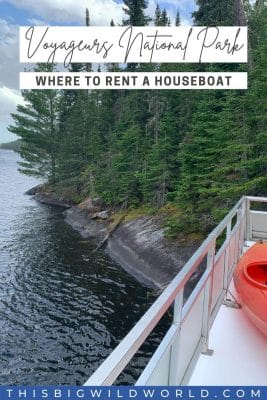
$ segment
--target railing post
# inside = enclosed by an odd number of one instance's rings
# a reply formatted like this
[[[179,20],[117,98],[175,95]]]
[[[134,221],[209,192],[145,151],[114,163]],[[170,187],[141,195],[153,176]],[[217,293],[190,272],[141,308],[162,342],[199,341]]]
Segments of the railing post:
[[[246,225],[246,221],[247,217],[246,216],[247,202],[245,199],[240,208],[240,222],[239,241],[239,257],[241,257],[246,238],[245,239],[246,233],[245,234]]]
[[[209,276],[206,282],[204,292],[204,302],[203,306],[204,308],[203,312],[202,335],[204,342],[202,348],[202,354],[211,355],[213,351],[209,349],[209,339],[210,323],[210,319],[212,299],[213,278],[214,268],[214,263],[216,248],[216,238],[215,238],[207,255],[207,271],[209,272]]]
[[[177,385],[179,384],[178,379],[179,357],[180,351],[180,339],[181,323],[183,303],[184,292],[183,288],[176,298],[174,304],[174,309],[173,324],[178,325],[179,328],[177,332],[177,335],[172,345],[169,369],[169,385]]]
[[[229,255],[231,239],[232,223],[232,218],[227,224],[226,240],[227,244],[225,255],[224,266],[224,276],[223,289],[226,291],[228,287],[228,279],[229,261]]]
[[[252,239],[252,234],[250,212],[250,200],[247,196],[246,198],[246,240],[249,241]]]
[[[240,207],[237,211],[237,224],[239,225],[238,230],[238,244],[237,242],[238,249],[237,247],[236,263],[237,264],[242,254],[243,244],[243,242],[241,246],[241,240],[242,240],[241,236],[242,232],[242,208]]]

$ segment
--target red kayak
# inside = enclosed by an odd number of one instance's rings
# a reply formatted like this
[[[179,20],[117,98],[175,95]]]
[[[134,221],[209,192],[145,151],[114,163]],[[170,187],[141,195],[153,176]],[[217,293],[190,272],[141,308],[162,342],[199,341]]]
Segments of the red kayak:
[[[261,330],[262,333],[267,336],[267,243],[256,243],[243,255],[238,264],[234,276],[234,282],[242,308],[257,328]]]

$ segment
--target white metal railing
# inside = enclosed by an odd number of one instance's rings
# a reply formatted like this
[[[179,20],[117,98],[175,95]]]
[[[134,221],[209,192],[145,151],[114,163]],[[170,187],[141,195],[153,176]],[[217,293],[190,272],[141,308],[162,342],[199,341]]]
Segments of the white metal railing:
[[[174,303],[173,321],[165,336],[135,385],[180,385],[187,384],[201,352],[208,354],[209,331],[223,301],[233,275],[235,267],[241,255],[245,242],[261,239],[267,239],[267,211],[251,210],[251,202],[267,203],[267,197],[243,197],[216,228],[211,233],[199,248],[135,326],[89,379],[85,384],[90,386],[103,385],[112,385],[123,370],[170,307]],[[184,303],[184,287],[203,262],[206,264],[206,269],[188,299]],[[224,233],[225,239],[219,250],[216,250],[216,242]]]

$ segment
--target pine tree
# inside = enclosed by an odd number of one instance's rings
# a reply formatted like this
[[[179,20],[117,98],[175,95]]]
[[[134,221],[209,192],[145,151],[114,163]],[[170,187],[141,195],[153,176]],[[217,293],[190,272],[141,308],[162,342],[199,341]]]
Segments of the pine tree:
[[[180,26],[181,25],[180,14],[179,10],[178,9],[176,16],[175,22],[175,26]]]
[[[90,103],[88,90],[63,90],[61,96],[59,122],[59,128],[62,137],[58,165],[58,173],[61,181],[70,182],[78,187],[80,184],[80,176],[87,163],[87,153],[86,155],[88,137],[89,133],[87,127],[91,117],[91,113],[86,111],[89,103]],[[93,69],[91,63],[72,63],[70,67],[70,72],[80,72],[84,71],[89,72]],[[85,25],[90,27],[90,20],[89,11],[86,7],[85,14]]]
[[[59,92],[56,90],[24,90],[22,95],[26,104],[17,106],[17,112],[12,115],[15,125],[8,126],[9,131],[16,134],[21,138],[23,143],[19,152],[24,161],[20,163],[22,172],[32,175],[46,177],[51,183],[55,183],[57,179],[57,160],[59,151],[60,141],[58,126],[59,104]],[[34,71],[37,72],[53,72],[54,65],[38,64]]]
[[[267,191],[267,134],[266,130],[267,122],[267,81],[266,77],[267,65],[267,45],[266,41],[267,27],[267,6],[264,2],[260,0],[256,2],[254,10],[250,15],[249,25],[250,25],[252,53],[252,66],[249,72],[249,80],[250,84],[249,89],[246,93],[246,99],[244,116],[247,120],[247,124],[250,132],[250,151],[248,159],[248,174],[251,185],[249,192],[253,194],[266,195]]]
[[[85,24],[87,27],[90,26],[90,17],[88,8],[86,8],[86,19]]]
[[[155,27],[156,26],[168,26],[170,21],[169,20],[166,9],[161,10],[159,6],[159,4],[158,3],[155,11],[154,22]]]
[[[166,9],[163,9],[162,14],[161,12],[160,25],[163,26],[168,26],[169,22],[169,20]]]
[[[249,6],[250,4],[248,0],[236,0],[235,3],[235,25],[241,26],[245,26],[247,23],[246,12],[250,11],[249,10]]]
[[[266,123],[266,84],[262,79],[264,67],[266,71],[266,48],[264,38],[264,16],[259,25],[259,14],[257,18],[257,26],[252,30],[259,33],[252,35],[251,42],[254,55],[253,68],[251,76],[253,84],[248,92],[205,92],[201,97],[194,113],[192,125],[183,142],[179,156],[181,164],[181,174],[178,191],[179,203],[184,211],[184,221],[180,221],[183,227],[188,227],[193,230],[209,231],[228,210],[240,196],[248,194],[259,194],[266,191],[266,146],[267,142],[264,127]]]
[[[88,28],[90,25],[90,16],[88,8],[86,8],[85,24]],[[84,70],[87,72],[91,72],[92,70],[92,64],[90,63],[86,63],[85,66]]]
[[[178,157],[181,168],[181,172],[177,188],[178,200],[179,205],[182,207],[184,214],[180,221],[183,227],[189,230],[199,230],[208,231],[214,226],[216,217],[212,210],[217,207],[220,211],[220,206],[218,200],[222,187],[223,179],[220,183],[220,174],[217,178],[216,172],[218,163],[223,154],[221,152],[228,144],[228,138],[226,132],[232,132],[234,128],[235,124],[231,119],[226,111],[228,103],[226,93],[218,91],[206,91],[198,94],[198,100],[195,104],[191,125],[187,125],[187,131],[183,140]],[[197,3],[199,7],[197,11],[193,13],[194,21],[195,25],[234,25],[234,20],[235,0],[221,1],[223,0],[198,0]],[[212,65],[207,68],[212,70]],[[223,65],[220,69],[224,69]]]
[[[207,26],[205,25],[214,26],[218,26],[223,25],[227,26],[230,25],[234,25],[233,21],[235,20],[235,0],[196,0],[197,5],[199,9],[193,13],[193,17],[195,25],[200,25]]]
[[[150,20],[150,18],[144,13],[148,6],[147,5],[147,1],[143,0],[123,0],[125,6],[123,9],[124,13],[125,12],[128,17],[129,18],[123,21],[123,25],[142,26],[147,25]]]
[[[155,12],[154,21],[154,25],[156,26],[160,26],[161,14],[161,10],[159,4],[157,4]]]
[[[121,103],[122,91],[103,91],[101,98],[101,108],[97,109],[100,111],[97,126],[93,129],[97,131],[97,137],[101,137],[101,142],[98,147],[101,151],[97,154],[93,153],[96,156],[94,164],[97,167],[94,174],[95,178],[95,186],[98,196],[100,196],[109,204],[115,204],[118,199],[116,187],[119,176],[116,168],[117,144],[117,131],[115,127],[120,117],[121,111]]]
[[[251,55],[251,62],[249,66],[250,86],[249,91],[129,91],[125,90],[107,91],[100,90],[30,91],[22,92],[28,105],[20,106],[13,116],[15,123],[9,129],[21,137],[24,143],[21,149],[23,172],[46,176],[50,183],[59,183],[72,188],[81,197],[86,195],[99,196],[112,205],[139,205],[143,203],[160,207],[170,200],[183,211],[176,226],[188,231],[209,231],[235,201],[243,194],[262,195],[267,194],[266,169],[267,140],[266,135],[267,114],[266,97],[266,76],[267,64],[266,31],[267,27],[266,6],[262,0],[258,0],[254,7],[244,6],[246,20],[249,24]],[[194,14],[195,24],[233,25],[244,17],[239,6],[248,0],[198,0],[199,9]],[[149,21],[145,14],[147,1],[124,1],[127,17],[125,22],[143,26]],[[195,66],[165,63],[161,65],[135,65],[135,70],[185,71],[195,70]],[[154,19],[155,26],[165,26],[169,24],[169,19],[166,11],[157,6]],[[71,72],[87,71],[88,64],[71,64]],[[89,10],[85,12],[86,27],[90,25]],[[119,70],[119,65],[108,65],[107,70]],[[176,25],[180,25],[180,16],[177,12]],[[219,70],[226,70],[230,66],[222,65]],[[38,65],[41,70],[47,70],[47,66]],[[211,64],[205,70],[215,69]]]
[[[266,10],[266,4],[265,0],[256,0],[255,6],[255,10],[256,14],[258,12],[263,12],[264,10],[265,8]]]
[[[119,67],[118,63],[109,63],[107,66],[108,71],[112,72],[116,72],[120,70]],[[110,23],[111,28],[112,27],[115,27],[115,24],[113,18]]]
[[[125,7],[123,7],[123,10],[128,17],[127,19],[123,20],[123,25],[142,26],[144,26],[148,24],[151,19],[147,16],[145,15],[145,11],[147,7],[147,1],[143,0],[123,0]],[[126,68],[130,71],[134,71],[137,70],[140,66],[140,64],[134,63],[128,63]]]
[[[118,97],[116,109],[117,114],[114,129],[114,133],[116,137],[115,155],[112,161],[113,175],[117,177],[115,186],[116,198],[120,203],[137,204],[142,200],[140,174],[145,167],[147,154],[149,150],[149,139],[145,128],[148,115],[147,99],[143,92],[133,90],[122,94]]]
[[[71,179],[75,185],[75,179],[78,183],[80,174],[87,164],[88,153],[87,155],[87,147],[89,131],[88,130],[88,119],[92,116],[86,111],[89,101],[87,91],[83,90],[79,91],[74,91],[74,98],[72,102],[69,101],[72,99],[65,97],[69,95],[64,92],[62,99],[62,103],[61,124],[60,126],[62,134],[62,141],[59,164],[59,172],[61,180],[67,181]]]
[[[212,184],[211,176],[214,168],[214,160],[217,160],[219,146],[218,139],[218,135],[214,135],[217,124],[218,113],[220,113],[222,105],[216,95],[216,93],[211,93],[209,97],[206,97],[199,101],[198,107],[193,116],[193,120],[191,129],[187,134],[182,144],[179,156],[179,160],[181,164],[181,176],[179,182],[178,195],[179,205],[182,206],[184,213],[184,223],[189,231],[201,229],[208,229],[215,223],[211,220],[210,209],[210,203],[207,205],[207,199],[204,193]]]

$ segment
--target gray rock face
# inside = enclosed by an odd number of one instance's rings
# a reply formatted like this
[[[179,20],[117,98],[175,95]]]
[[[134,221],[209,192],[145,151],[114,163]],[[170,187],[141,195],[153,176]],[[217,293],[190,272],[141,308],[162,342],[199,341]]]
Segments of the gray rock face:
[[[98,242],[104,239],[107,234],[107,223],[92,220],[88,216],[87,211],[83,210],[78,207],[72,207],[64,212],[65,222],[72,226],[72,228],[80,233],[82,237],[86,239],[90,238],[94,238]]]
[[[109,211],[105,210],[105,211],[98,212],[93,214],[91,218],[94,219],[96,219],[107,220],[109,216]]]
[[[184,265],[196,249],[199,244],[191,241],[180,243],[174,242],[165,238],[164,234],[164,230],[160,228],[156,218],[146,217],[138,218],[129,222],[120,224],[117,229],[110,234],[108,231],[108,224],[109,210],[103,210],[103,205],[100,199],[94,199],[88,198],[77,206],[72,207],[63,199],[54,198],[51,194],[40,193],[36,192],[35,198],[42,202],[55,205],[59,205],[70,208],[64,211],[65,221],[81,234],[84,239],[94,238],[101,248],[103,247],[101,243],[107,243],[106,252],[126,270],[137,279],[146,285],[155,287],[162,288],[170,282]],[[192,284],[197,281],[199,274],[196,274],[192,279]],[[185,289],[191,291],[193,287]]]
[[[155,220],[147,217],[143,217],[120,225],[108,238],[106,250],[110,257],[120,264],[125,270],[141,282],[151,287],[161,288],[171,281],[183,266],[197,248],[198,244],[190,242],[179,244],[172,242],[164,237],[164,230],[160,228]],[[94,238],[99,244],[108,234],[108,223],[104,220],[98,218],[94,220],[89,216],[87,211],[83,210],[79,207],[73,207],[64,212],[65,220],[69,224],[85,238]]]
[[[37,192],[34,196],[35,199],[41,203],[47,204],[55,206],[59,206],[65,208],[69,208],[74,204],[65,199],[62,197],[56,197],[52,194],[43,192]]]
[[[137,278],[145,283],[149,282],[154,286],[162,288],[173,279],[193,253],[197,246],[197,243],[188,243],[180,245],[164,238],[164,230],[159,228],[155,222],[150,218],[138,218],[119,227],[110,238],[108,242],[107,250],[111,257],[121,264],[126,270]]]
[[[37,194],[41,190],[43,185],[41,184],[39,185],[38,185],[32,188],[25,192],[26,195],[32,196]]]
[[[99,198],[95,198],[93,199],[89,197],[90,198],[87,198],[78,205],[78,209],[79,208],[86,211],[90,214],[95,214],[101,212],[105,206],[105,205],[101,199]]]

